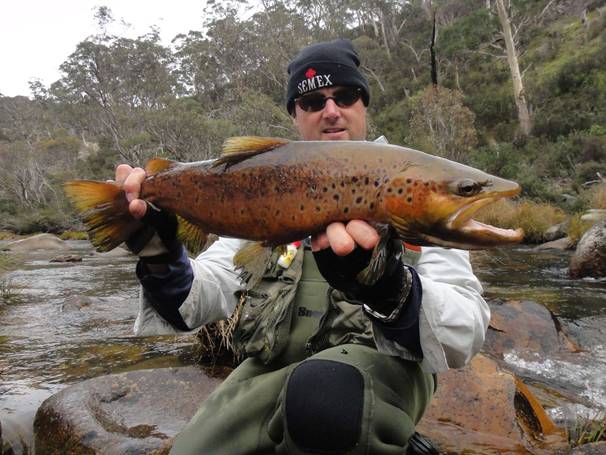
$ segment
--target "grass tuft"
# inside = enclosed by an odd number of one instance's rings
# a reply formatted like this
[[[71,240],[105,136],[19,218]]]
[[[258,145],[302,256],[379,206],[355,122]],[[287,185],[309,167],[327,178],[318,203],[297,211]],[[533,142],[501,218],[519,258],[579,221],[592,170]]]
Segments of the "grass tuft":
[[[521,200],[517,201],[505,200],[500,200],[478,212],[477,219],[479,221],[504,228],[512,229],[521,227],[525,231],[524,243],[539,243],[544,241],[545,232],[551,227],[562,222],[566,219],[566,214],[560,209],[551,205],[543,203],[539,203],[529,200]]]

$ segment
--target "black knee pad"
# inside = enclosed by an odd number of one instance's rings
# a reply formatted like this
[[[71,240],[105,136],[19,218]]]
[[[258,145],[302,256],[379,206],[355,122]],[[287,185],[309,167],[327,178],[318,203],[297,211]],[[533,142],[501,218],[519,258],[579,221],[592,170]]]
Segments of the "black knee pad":
[[[319,451],[323,453],[342,452],[352,449],[358,443],[361,432],[364,402],[364,380],[362,374],[354,367],[343,363],[327,360],[313,359],[303,362],[295,368],[288,382],[285,400],[285,413],[288,432],[293,442],[302,449],[312,451]]]

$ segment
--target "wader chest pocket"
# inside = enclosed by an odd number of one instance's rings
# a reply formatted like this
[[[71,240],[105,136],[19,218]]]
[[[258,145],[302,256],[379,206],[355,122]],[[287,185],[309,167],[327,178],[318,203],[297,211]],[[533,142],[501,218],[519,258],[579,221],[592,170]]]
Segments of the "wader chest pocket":
[[[292,304],[301,274],[302,255],[298,254],[296,258],[287,270],[279,272],[272,276],[265,276],[257,286],[245,292],[245,300],[233,338],[236,351],[240,356],[255,356],[265,363],[269,363],[283,352],[288,343],[290,330],[294,308]]]

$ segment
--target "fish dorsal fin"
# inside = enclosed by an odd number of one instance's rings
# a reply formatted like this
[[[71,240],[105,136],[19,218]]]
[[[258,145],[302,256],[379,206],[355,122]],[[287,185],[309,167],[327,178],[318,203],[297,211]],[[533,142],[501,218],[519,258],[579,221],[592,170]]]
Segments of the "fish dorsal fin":
[[[234,137],[226,139],[223,145],[223,153],[221,157],[217,159],[213,165],[215,167],[221,164],[233,165],[259,154],[266,152],[287,144],[289,140],[280,138],[249,136],[243,136],[241,137]]]
[[[145,170],[148,175],[152,175],[171,168],[175,166],[177,162],[171,160],[160,158],[153,158],[146,163]]]

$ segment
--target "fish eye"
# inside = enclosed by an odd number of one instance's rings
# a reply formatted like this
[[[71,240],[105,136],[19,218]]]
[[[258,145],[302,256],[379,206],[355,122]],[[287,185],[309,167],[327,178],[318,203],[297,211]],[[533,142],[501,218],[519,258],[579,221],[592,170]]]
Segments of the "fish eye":
[[[481,191],[483,186],[482,183],[475,181],[471,179],[464,179],[453,183],[454,183],[454,188],[452,188],[456,194],[460,196],[467,197],[473,196],[477,194]]]

